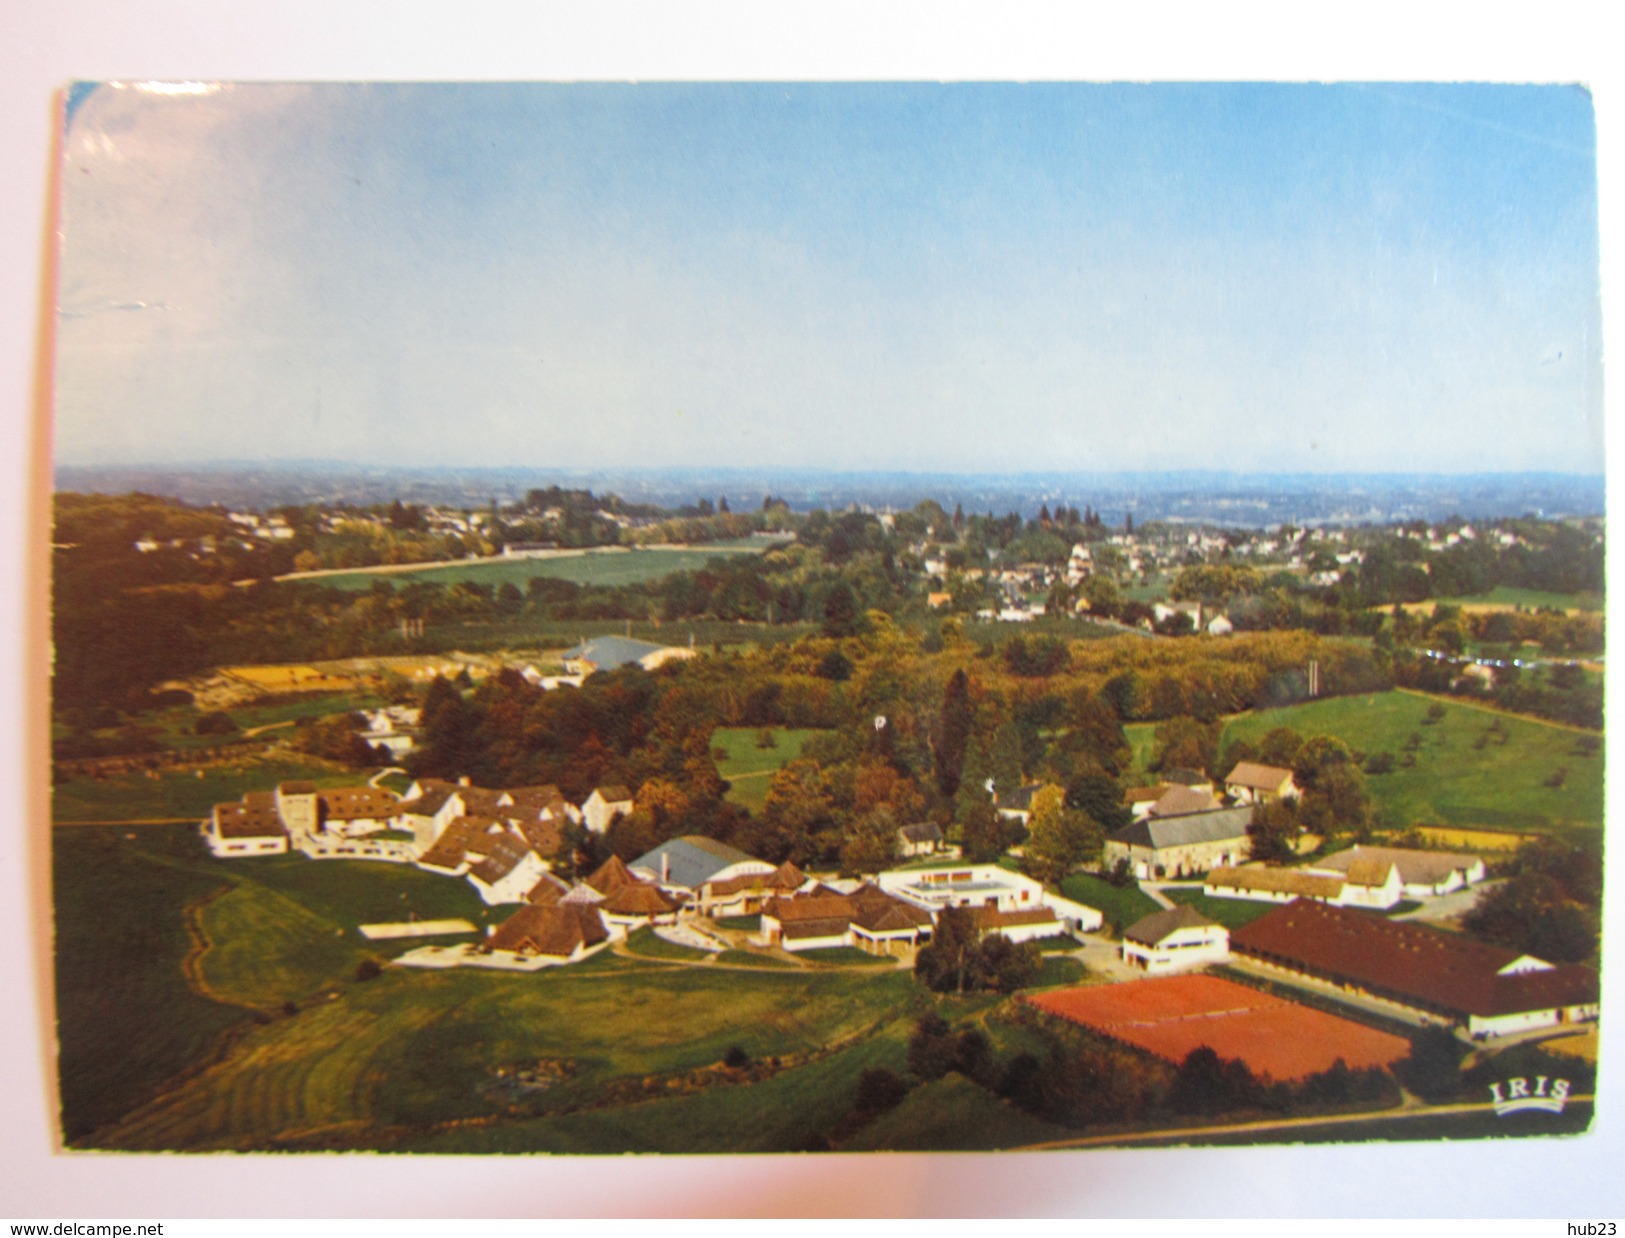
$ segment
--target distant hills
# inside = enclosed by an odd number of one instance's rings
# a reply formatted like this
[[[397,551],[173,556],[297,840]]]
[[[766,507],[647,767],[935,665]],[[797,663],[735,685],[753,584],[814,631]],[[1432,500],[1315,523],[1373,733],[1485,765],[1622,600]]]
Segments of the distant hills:
[[[1477,474],[1250,474],[1202,471],[973,474],[731,468],[646,469],[394,468],[329,461],[237,462],[188,465],[57,466],[54,483],[61,490],[114,493],[138,490],[197,504],[219,503],[254,510],[308,503],[371,505],[395,500],[471,507],[518,500],[530,489],[556,484],[670,508],[725,496],[737,511],[759,504],[767,494],[787,501],[793,509],[908,508],[927,498],[971,512],[1035,514],[1042,505],[1091,506],[1113,525],[1131,512],[1138,523],[1157,520],[1256,528],[1276,525],[1437,520],[1453,514],[1476,520],[1533,514],[1550,518],[1604,514],[1606,491],[1604,476],[1541,473]]]

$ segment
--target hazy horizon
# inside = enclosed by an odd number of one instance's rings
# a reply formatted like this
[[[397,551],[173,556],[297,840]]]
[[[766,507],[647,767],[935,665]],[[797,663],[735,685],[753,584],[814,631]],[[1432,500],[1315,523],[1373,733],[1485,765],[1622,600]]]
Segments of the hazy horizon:
[[[155,467],[336,457],[383,467],[479,467],[496,454],[562,471],[729,467],[970,474],[1191,471],[1303,474],[1601,474],[1603,466],[1594,120],[1582,89],[1537,86],[929,84],[557,85],[177,85],[76,86],[64,146],[55,437],[60,465]]]

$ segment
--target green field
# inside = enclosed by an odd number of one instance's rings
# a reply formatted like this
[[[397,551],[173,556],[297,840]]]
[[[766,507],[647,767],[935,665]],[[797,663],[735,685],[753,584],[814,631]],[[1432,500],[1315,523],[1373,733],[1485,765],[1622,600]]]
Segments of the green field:
[[[711,742],[712,748],[725,750],[726,757],[717,761],[719,774],[733,785],[726,798],[756,813],[763,811],[772,774],[799,756],[804,745],[811,737],[824,733],[816,729],[771,728],[776,746],[763,749],[756,744],[760,728],[734,727],[715,729]]]
[[[708,957],[708,952],[684,946],[660,937],[648,926],[635,930],[628,938],[626,944],[628,950],[635,954],[650,958],[689,961],[701,961]]]
[[[1159,905],[1135,885],[1120,888],[1099,877],[1087,874],[1075,873],[1065,878],[1061,884],[1061,892],[1067,898],[1101,911],[1105,917],[1107,924],[1120,934],[1122,929],[1159,910]]]
[[[224,1031],[245,1024],[249,1012],[204,998],[186,983],[182,967],[194,945],[186,923],[186,907],[216,894],[227,884],[201,865],[190,867],[183,857],[202,848],[186,848],[185,828],[146,828],[133,841],[110,829],[55,830],[53,836],[53,885],[56,922],[55,961],[60,1083],[64,1136],[71,1143],[154,1095],[166,1079],[203,1057]]]
[[[746,973],[707,968],[661,968],[591,973],[570,968],[530,975],[389,970],[372,982],[344,984],[330,999],[252,1029],[221,1061],[94,1138],[96,1146],[155,1149],[416,1146],[427,1148],[597,1151],[696,1150],[690,1139],[708,1140],[717,1150],[795,1146],[763,1145],[741,1124],[661,1118],[643,1129],[638,1121],[648,1083],[663,1093],[666,1079],[713,1067],[736,1045],[754,1059],[819,1054],[850,1039],[865,1060],[899,1055],[895,1037],[873,1047],[862,1044],[905,1009],[913,979],[899,973]],[[563,1076],[548,1089],[518,1094],[502,1085],[504,1074],[540,1063],[561,1063]],[[683,1100],[712,1110],[753,1108],[744,1088],[714,1087]],[[472,1134],[451,1124],[495,1120],[504,1126]],[[791,1069],[760,1086],[795,1086],[802,1069]],[[829,1088],[803,1079],[795,1090],[804,1095]]]
[[[52,816],[55,821],[131,821],[181,818],[202,821],[217,803],[239,800],[247,790],[269,790],[282,781],[308,779],[323,787],[356,785],[366,780],[366,772],[338,770],[330,764],[301,761],[290,757],[245,756],[230,764],[201,767],[201,778],[197,768],[178,767],[156,771],[152,777],[137,773],[99,779],[82,777],[66,780],[53,787]]]
[[[1589,593],[1557,593],[1506,586],[1498,586],[1486,594],[1437,599],[1435,604],[1475,606],[1489,605],[1521,607],[1528,609],[1549,608],[1598,612],[1603,611],[1603,599],[1597,595]]]
[[[1602,825],[1604,757],[1578,755],[1576,734],[1569,729],[1399,690],[1358,696],[1324,699],[1290,707],[1253,713],[1230,722],[1222,743],[1238,738],[1256,741],[1274,726],[1291,726],[1306,737],[1328,733],[1362,753],[1393,752],[1397,764],[1391,773],[1366,777],[1381,825],[1395,829],[1423,823],[1519,830],[1597,829]],[[1412,732],[1422,736],[1414,768],[1402,769],[1397,763]],[[1503,745],[1492,738],[1482,749],[1473,745],[1497,720],[1509,739]],[[1569,771],[1562,787],[1543,785],[1559,766]],[[1438,724],[1426,725],[1427,712],[1437,702],[1446,712]]]
[[[1232,930],[1245,926],[1276,908],[1278,904],[1255,900],[1211,897],[1203,893],[1200,887],[1184,888],[1165,888],[1163,892],[1170,901],[1192,907],[1200,913]]]
[[[467,581],[497,587],[511,582],[523,591],[531,578],[561,579],[584,585],[615,586],[644,583],[678,571],[698,571],[714,558],[761,552],[761,544],[729,542],[694,549],[672,550],[639,549],[604,551],[542,559],[502,558],[429,568],[404,567],[391,572],[356,572],[311,578],[309,583],[346,590],[367,591],[379,580],[399,585],[411,582],[430,582],[446,585]]]

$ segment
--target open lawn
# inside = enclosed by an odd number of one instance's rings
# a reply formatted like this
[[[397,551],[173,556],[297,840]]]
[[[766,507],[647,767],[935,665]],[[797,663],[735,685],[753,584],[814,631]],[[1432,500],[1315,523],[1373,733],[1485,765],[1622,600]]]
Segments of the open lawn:
[[[1066,1138],[1074,1133],[1033,1116],[1000,1099],[955,1071],[912,1090],[897,1107],[877,1117],[843,1145],[843,1151],[982,1151],[1010,1148]]]
[[[720,775],[733,784],[726,798],[758,814],[763,810],[772,774],[799,756],[807,740],[823,732],[813,729],[770,728],[774,739],[773,748],[758,747],[759,728],[732,727],[715,729],[711,742],[712,749],[722,749],[728,755],[717,762]]]
[[[225,764],[175,768],[98,779],[83,777],[66,780],[53,787],[52,812],[53,821],[120,821],[182,818],[201,822],[217,803],[239,800],[247,790],[271,790],[278,782],[305,779],[324,787],[355,785],[365,781],[370,771],[343,771],[327,763],[305,762],[289,756],[246,756]]]
[[[1062,880],[1061,891],[1066,898],[1101,911],[1104,915],[1108,926],[1120,934],[1122,929],[1159,910],[1159,905],[1135,885],[1119,888],[1100,877],[1088,874],[1075,873]]]
[[[633,953],[650,958],[689,961],[701,961],[707,957],[708,952],[687,947],[660,937],[650,927],[643,927],[634,931],[627,940],[627,949]]]
[[[219,893],[227,884],[204,870],[175,865],[162,844],[166,833],[187,834],[187,827],[148,828],[131,833],[108,829],[57,830],[52,836],[60,1090],[65,1138],[72,1143],[156,1094],[164,1081],[204,1056],[223,1031],[244,1023],[248,1012],[201,997],[185,980],[182,967],[194,944],[187,927],[187,907]]]
[[[1255,900],[1211,897],[1203,893],[1200,887],[1165,888],[1163,892],[1170,901],[1192,907],[1200,913],[1232,930],[1245,926],[1274,909],[1278,904]]]
[[[1397,761],[1389,774],[1366,777],[1382,825],[1395,829],[1417,824],[1542,830],[1597,829],[1602,823],[1603,754],[1579,755],[1573,730],[1406,692],[1390,692],[1326,699],[1255,713],[1230,721],[1223,739],[1259,740],[1272,727],[1289,725],[1304,735],[1330,734],[1363,753],[1392,752]],[[1408,737],[1415,732],[1421,739],[1413,769],[1401,768]],[[1505,744],[1491,736],[1482,748],[1474,745],[1497,721],[1507,737]],[[1440,723],[1426,724],[1427,713],[1436,703],[1446,711]],[[1544,785],[1560,766],[1568,771],[1561,787]]]
[[[701,1129],[679,1121],[638,1124],[645,1081],[711,1068],[736,1044],[754,1060],[821,1053],[848,1040],[857,1046],[906,1011],[913,980],[897,972],[745,973],[708,968],[584,972],[562,968],[530,975],[392,970],[369,982],[345,984],[334,998],[253,1029],[219,1062],[95,1138],[99,1147],[148,1148],[376,1147],[401,1143],[444,1149],[525,1148],[610,1152],[655,1147],[673,1151],[704,1150],[683,1144]],[[557,1117],[567,1127],[584,1125],[590,1133],[550,1136],[518,1126],[427,1141],[443,1123],[527,1117],[619,1102],[621,1106]],[[748,1111],[747,1088],[720,1088],[678,1101]],[[503,1080],[540,1064],[556,1066],[556,1083],[518,1094]],[[756,1142],[754,1132],[723,1122],[708,1137],[728,1148],[793,1148]],[[899,1061],[902,1040],[893,1035],[871,1057]]]
[[[561,579],[588,585],[613,586],[642,583],[679,571],[698,571],[714,558],[761,552],[761,544],[720,543],[712,546],[678,550],[643,549],[598,551],[547,558],[498,558],[438,567],[406,567],[390,572],[359,572],[309,578],[307,583],[348,590],[365,591],[381,580],[399,586],[424,581],[447,585],[468,581],[497,587],[510,582],[523,591],[531,578]]]
[[[825,1146],[823,1136],[852,1108],[860,1073],[867,1069],[887,1069],[899,1074],[906,1070],[906,1043],[911,1025],[901,1020],[836,1051],[751,1084],[723,1086],[623,1107],[597,1109],[487,1127],[468,1127],[425,1137],[408,1137],[393,1145],[401,1150],[474,1153],[549,1151],[565,1153],[652,1152],[680,1153],[801,1151]]]
[[[846,966],[896,966],[896,959],[884,956],[878,956],[852,946],[843,946],[807,950],[798,952],[798,958],[812,962],[834,964]]]

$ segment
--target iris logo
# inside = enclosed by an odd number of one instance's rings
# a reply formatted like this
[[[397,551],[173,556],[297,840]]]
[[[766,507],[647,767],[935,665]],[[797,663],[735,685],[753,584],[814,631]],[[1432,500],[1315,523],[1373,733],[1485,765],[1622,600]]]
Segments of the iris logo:
[[[1496,1116],[1528,1110],[1542,1110],[1555,1114],[1562,1112],[1570,1090],[1570,1082],[1565,1079],[1551,1079],[1547,1076],[1536,1076],[1532,1089],[1527,1077],[1514,1077],[1504,1082],[1505,1093],[1501,1082],[1489,1084]]]

